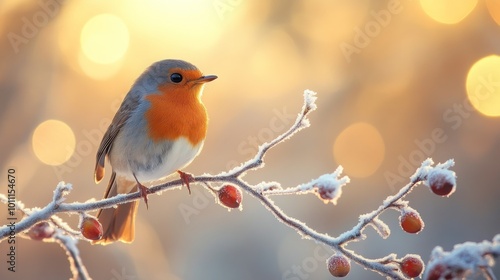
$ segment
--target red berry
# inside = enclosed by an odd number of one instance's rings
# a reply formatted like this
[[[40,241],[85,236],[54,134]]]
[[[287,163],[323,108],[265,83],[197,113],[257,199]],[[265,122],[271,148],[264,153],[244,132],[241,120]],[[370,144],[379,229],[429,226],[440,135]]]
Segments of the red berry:
[[[218,195],[219,201],[225,206],[231,208],[238,208],[240,205],[242,197],[242,195],[239,189],[234,186],[230,185],[224,185],[220,190],[219,188]]]
[[[435,264],[431,269],[427,271],[425,275],[424,280],[434,280],[447,279],[451,279],[450,277],[451,275],[446,273],[446,267],[442,264]]]
[[[423,227],[423,222],[418,213],[416,212],[404,212],[400,217],[400,224],[403,230],[408,233],[417,233],[421,231]]]
[[[35,225],[29,229],[28,233],[27,233],[30,238],[37,241],[52,237],[55,231],[53,227],[47,222],[40,222]]]
[[[332,255],[327,261],[327,266],[332,276],[337,277],[345,277],[350,271],[350,263],[348,259],[344,256],[340,255]]]
[[[102,238],[103,233],[103,229],[101,223],[96,219],[92,217],[88,216],[84,218],[80,226],[80,230],[83,236],[88,239],[93,240],[98,240]]]
[[[422,273],[424,264],[423,264],[422,260],[418,257],[417,256],[407,255],[402,260],[400,266],[401,264],[401,270],[405,276],[410,277],[408,278],[413,278],[417,277]]]
[[[433,193],[440,196],[448,196],[452,194],[454,192],[455,188],[454,184],[448,180],[448,179],[445,175],[441,174],[437,174],[428,179],[428,183]]]

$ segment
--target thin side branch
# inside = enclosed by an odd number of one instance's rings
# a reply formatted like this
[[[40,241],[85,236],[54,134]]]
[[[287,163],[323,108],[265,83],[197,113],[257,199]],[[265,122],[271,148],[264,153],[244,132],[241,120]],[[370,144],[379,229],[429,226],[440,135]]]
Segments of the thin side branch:
[[[85,266],[84,266],[79,254],[79,251],[76,245],[77,244],[77,240],[70,236],[62,234],[58,231],[53,237],[60,245],[66,252],[70,264],[70,268],[72,272],[73,276],[72,280],[91,280],[91,279]]]

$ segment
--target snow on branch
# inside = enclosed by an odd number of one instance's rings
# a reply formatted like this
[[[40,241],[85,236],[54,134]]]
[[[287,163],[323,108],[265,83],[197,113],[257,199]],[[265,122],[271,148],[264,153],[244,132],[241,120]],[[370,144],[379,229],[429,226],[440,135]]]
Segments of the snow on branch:
[[[339,166],[333,173],[329,174],[325,174],[313,180],[308,183],[302,184],[298,186],[293,188],[283,189],[276,189],[276,183],[272,184],[275,187],[271,189],[268,186],[267,190],[261,194],[268,196],[273,195],[295,194],[299,194],[314,193],[322,200],[326,203],[331,202],[334,204],[336,204],[342,193],[342,187],[350,182],[350,178],[346,176],[340,177],[343,170],[342,166]]]
[[[79,252],[77,245],[77,240],[73,237],[60,232],[54,234],[53,238],[60,244],[62,248],[66,251],[70,265],[70,269],[73,275],[73,279],[80,280],[89,280],[91,279],[80,257]]]
[[[313,193],[326,203],[330,202],[335,205],[341,196],[343,188],[351,180],[346,176],[342,176],[343,169],[340,165],[333,173],[321,175],[310,181],[293,187],[283,188],[279,182],[261,182],[253,185],[243,179],[247,172],[264,167],[264,158],[268,151],[310,125],[308,114],[316,109],[316,93],[306,89],[302,108],[295,121],[288,130],[271,141],[261,145],[254,157],[235,168],[215,175],[205,174],[193,177],[192,182],[199,183],[218,197],[218,202],[225,207],[234,208],[240,207],[242,190],[262,203],[280,222],[293,229],[306,238],[330,247],[333,252],[331,257],[327,259],[327,268],[333,276],[344,276],[349,273],[351,261],[390,279],[408,279],[420,276],[425,268],[420,256],[409,254],[399,259],[395,253],[372,259],[363,256],[347,248],[350,242],[365,240],[364,230],[369,226],[374,228],[378,234],[386,238],[392,233],[389,227],[379,216],[386,210],[398,211],[400,215],[400,225],[403,230],[410,233],[418,233],[423,229],[424,223],[417,210],[411,208],[405,198],[417,185],[426,185],[434,193],[440,196],[449,196],[456,190],[456,173],[449,169],[454,165],[454,161],[450,160],[435,165],[432,159],[426,159],[409,179],[409,183],[401,188],[395,195],[387,197],[378,208],[371,212],[359,216],[359,221],[350,229],[336,237],[321,233],[310,227],[304,222],[290,216],[278,207],[270,197],[278,195],[299,195]],[[28,208],[19,201],[15,201],[15,208],[23,213],[23,218],[13,229],[6,225],[0,227],[0,241],[14,234],[27,238],[59,243],[67,252],[74,279],[90,279],[78,253],[77,240],[90,241],[100,238],[102,228],[99,222],[87,212],[105,208],[114,207],[119,204],[141,199],[141,193],[120,194],[113,197],[99,200],[91,199],[85,202],[67,202],[66,197],[73,185],[62,182],[57,185],[51,202],[42,208]],[[443,273],[474,272],[479,269],[490,279],[497,279],[491,274],[492,259],[499,255],[499,236],[492,242],[484,242],[478,245],[458,245],[452,253],[445,253],[439,247],[434,250],[427,275],[438,267],[444,267]],[[149,193],[158,193],[183,186],[180,179],[161,184],[149,188]],[[74,229],[59,217],[59,213],[78,214],[80,218],[78,229]],[[10,203],[5,195],[0,194],[0,202],[5,204]],[[460,257],[466,260],[474,258],[473,262],[459,262]]]
[[[471,242],[467,242],[455,245],[452,251],[446,253],[442,247],[438,246],[434,248],[431,254],[431,258],[428,264],[428,269],[425,274],[424,279],[462,279],[473,276],[477,277],[480,273],[487,279],[496,279],[492,272],[491,268],[495,263],[494,259],[500,255],[500,234],[497,234],[492,241],[484,241],[479,243]]]

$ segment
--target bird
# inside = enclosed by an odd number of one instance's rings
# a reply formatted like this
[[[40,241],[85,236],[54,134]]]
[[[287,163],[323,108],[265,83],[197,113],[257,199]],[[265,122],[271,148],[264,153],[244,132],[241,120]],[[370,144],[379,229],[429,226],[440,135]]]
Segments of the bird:
[[[189,183],[193,176],[180,170],[185,167],[201,152],[207,132],[208,116],[201,98],[205,83],[218,79],[216,75],[205,75],[194,65],[186,61],[175,59],[166,59],[154,63],[139,76],[125,97],[105,133],[97,151],[94,175],[96,184],[104,178],[106,157],[111,167],[111,177],[103,197],[107,198],[122,194],[131,193],[139,191],[148,208],[148,188],[143,184],[163,179],[177,171],[190,192]],[[106,245],[118,241],[131,244],[135,236],[135,221],[139,200],[120,204],[115,207],[100,209],[96,217],[104,229],[101,239],[94,241],[94,244]]]

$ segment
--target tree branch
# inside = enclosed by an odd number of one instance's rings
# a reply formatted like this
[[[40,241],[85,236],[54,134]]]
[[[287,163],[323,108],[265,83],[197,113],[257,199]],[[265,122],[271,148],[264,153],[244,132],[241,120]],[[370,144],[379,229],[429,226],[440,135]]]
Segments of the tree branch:
[[[73,280],[91,280],[86,268],[83,264],[82,260],[81,260],[77,246],[77,240],[71,236],[65,235],[59,232],[57,232],[53,237],[60,245],[66,252],[70,265],[70,269],[73,275]]]

